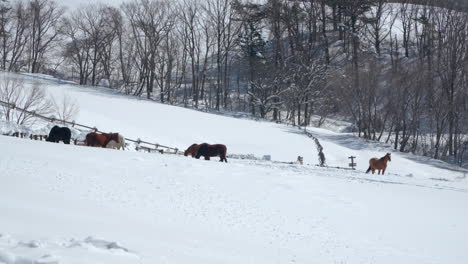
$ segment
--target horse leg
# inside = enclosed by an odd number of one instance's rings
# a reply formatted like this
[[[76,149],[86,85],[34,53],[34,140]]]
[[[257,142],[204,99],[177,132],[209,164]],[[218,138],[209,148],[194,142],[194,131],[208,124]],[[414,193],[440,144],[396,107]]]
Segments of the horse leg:
[[[209,156],[205,156],[205,160],[210,160],[210,157]]]
[[[381,171],[381,169],[378,170],[378,175],[380,175]]]
[[[376,173],[375,172],[375,169],[372,169],[372,174]]]
[[[386,169],[384,168],[382,171],[382,175],[384,175]]]

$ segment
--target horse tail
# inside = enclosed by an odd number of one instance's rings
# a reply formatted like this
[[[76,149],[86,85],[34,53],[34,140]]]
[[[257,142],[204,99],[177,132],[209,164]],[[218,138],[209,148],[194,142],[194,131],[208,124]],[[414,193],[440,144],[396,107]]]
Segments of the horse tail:
[[[70,144],[71,138],[71,131],[68,127],[64,127],[63,129],[64,133],[64,137],[65,137],[63,140],[65,144]]]
[[[89,141],[90,137],[88,133],[85,138],[84,142],[86,146],[89,146]]]
[[[121,143],[122,150],[125,150],[126,145],[125,138],[121,135],[119,133],[119,140],[121,141],[120,145]]]
[[[222,152],[221,157],[223,162],[223,158],[224,160],[227,164],[227,158],[226,160],[227,154],[227,149],[225,145],[220,145],[222,146],[221,149],[222,147]]]
[[[368,169],[367,168],[366,174],[370,172],[372,168],[371,167],[370,165]]]
[[[94,146],[95,144],[95,134],[91,133],[89,133],[86,135],[85,142],[86,146]]]

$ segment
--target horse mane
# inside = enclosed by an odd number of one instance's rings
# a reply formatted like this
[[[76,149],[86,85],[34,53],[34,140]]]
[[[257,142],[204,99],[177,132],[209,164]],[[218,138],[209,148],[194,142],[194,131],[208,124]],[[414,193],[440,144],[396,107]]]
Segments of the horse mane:
[[[380,158],[380,160],[384,161],[386,158],[390,156],[390,153],[387,153],[386,155]]]
[[[117,142],[118,144],[119,142],[118,133],[114,133],[110,132],[112,133],[104,133],[102,134],[106,136],[106,141],[105,139],[104,146],[102,147],[106,147],[111,140],[113,140]]]

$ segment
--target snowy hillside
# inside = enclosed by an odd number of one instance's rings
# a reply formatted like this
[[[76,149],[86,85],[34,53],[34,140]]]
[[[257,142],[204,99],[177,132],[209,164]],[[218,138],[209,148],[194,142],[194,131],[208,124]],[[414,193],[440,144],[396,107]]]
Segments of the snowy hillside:
[[[39,261],[35,263],[307,263],[313,261],[317,263],[464,263],[468,258],[465,245],[467,241],[468,199],[466,184],[431,181],[417,181],[398,176],[374,177],[357,172],[349,172],[296,165],[277,165],[237,161],[226,164],[200,161],[175,156],[125,152],[69,146],[4,137],[0,137],[1,155],[0,161],[2,190],[0,228],[0,262],[21,264],[20,257]],[[43,256],[56,262],[42,261]]]
[[[316,144],[301,131],[294,127],[268,122],[244,119],[206,113],[123,95],[111,89],[79,86],[62,82],[46,76],[30,76],[9,74],[4,76],[22,79],[27,86],[37,82],[47,89],[48,93],[56,98],[60,98],[66,95],[76,100],[80,109],[77,122],[91,126],[95,126],[103,131],[118,132],[127,137],[144,140],[178,148],[184,150],[193,143],[221,143],[227,146],[228,154],[253,154],[260,159],[264,155],[271,155],[273,160],[291,162],[296,160],[298,156],[304,157],[304,163],[313,165],[318,164]],[[368,160],[375,156],[380,157],[393,150],[388,146],[369,142],[358,138],[351,134],[338,133],[324,129],[310,127],[308,130],[318,137],[323,146],[328,166],[347,167],[349,162],[348,156],[357,156],[357,169],[364,171],[368,168]],[[452,180],[464,174],[455,167],[452,167],[443,162],[407,154],[393,153],[393,160],[390,164],[387,172],[404,176],[429,178],[434,177],[442,177]]]
[[[358,156],[358,170],[353,171],[259,161],[230,159],[228,164],[212,161],[197,160],[181,156],[152,154],[57,144],[0,136],[0,264],[34,263],[311,263],[465,263],[468,259],[466,248],[468,240],[468,180],[463,173],[443,163],[394,152],[386,176],[364,174],[369,157],[382,155],[390,149],[362,141],[352,135],[311,128],[311,132],[319,138],[330,166],[346,166],[350,155]],[[263,155],[270,154],[274,160],[293,161],[298,155],[305,156],[305,163],[315,164],[317,152],[313,141],[295,128],[269,123],[210,114],[123,96],[102,88],[81,87],[49,80],[22,76],[28,84],[40,81],[49,93],[57,97],[65,93],[76,99],[80,107],[78,122],[96,126],[102,130],[121,132],[126,136],[183,148],[195,142],[225,143],[229,153]]]

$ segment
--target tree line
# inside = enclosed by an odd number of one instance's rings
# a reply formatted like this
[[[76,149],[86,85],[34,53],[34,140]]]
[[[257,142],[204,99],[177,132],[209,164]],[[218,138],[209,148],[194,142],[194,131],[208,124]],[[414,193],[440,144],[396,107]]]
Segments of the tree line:
[[[430,0],[352,0],[269,0],[259,1],[237,0],[183,0],[175,2],[168,0],[128,0],[117,7],[100,4],[91,4],[67,11],[52,0],[0,0],[0,68],[7,71],[24,71],[50,74],[86,85],[105,85],[132,95],[145,97],[167,103],[209,110],[247,112],[254,116],[301,126],[321,125],[328,116],[341,117],[353,122],[353,131],[363,138],[391,143],[396,150],[417,153],[462,164],[468,145],[467,128],[468,106],[467,102],[468,16],[463,4]]]

